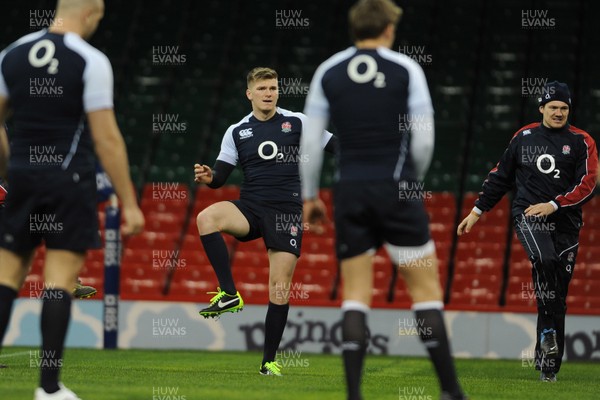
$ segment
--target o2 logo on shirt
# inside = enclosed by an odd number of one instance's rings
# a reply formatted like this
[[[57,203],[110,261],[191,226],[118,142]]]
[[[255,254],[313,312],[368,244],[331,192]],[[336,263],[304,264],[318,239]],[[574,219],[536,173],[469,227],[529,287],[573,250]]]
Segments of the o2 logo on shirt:
[[[275,163],[286,165],[297,164],[301,162],[306,162],[308,158],[308,154],[300,154],[300,150],[298,146],[284,146],[278,147],[276,143],[272,141],[263,141],[258,147],[258,155],[264,160],[270,160],[274,159]]]
[[[265,160],[269,160],[275,158],[278,154],[278,150],[277,145],[275,142],[271,141],[265,141],[260,144],[258,148],[258,153],[261,158]],[[270,150],[267,150],[268,154],[265,154],[265,147],[269,146]]]
[[[361,84],[374,80],[373,85],[377,88],[382,88],[386,86],[385,77],[383,72],[378,71],[377,61],[369,55],[365,54],[361,54],[353,58],[349,63],[347,67],[347,73],[350,79],[355,82]],[[366,70],[362,73],[358,71],[359,68],[362,64],[366,64]]]
[[[28,60],[31,65],[36,68],[40,68],[48,66],[47,73],[52,74],[56,74],[58,71],[59,60],[54,57],[56,49],[54,43],[48,39],[44,39],[34,44],[31,48],[28,54]],[[37,57],[40,50],[43,50],[43,54],[41,57]]]
[[[560,177],[560,170],[557,168],[555,168],[555,163],[556,165],[555,159],[552,155],[548,154],[542,154],[537,158],[536,165],[539,171],[546,174],[554,173],[554,178],[559,179]],[[549,162],[549,166],[545,169],[542,165],[542,163],[545,159]]]

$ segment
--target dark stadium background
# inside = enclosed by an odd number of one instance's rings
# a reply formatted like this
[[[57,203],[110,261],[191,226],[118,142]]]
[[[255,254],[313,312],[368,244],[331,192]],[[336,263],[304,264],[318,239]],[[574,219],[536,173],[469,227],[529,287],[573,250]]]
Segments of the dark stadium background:
[[[342,0],[270,1],[183,0],[175,1],[106,1],[105,17],[91,43],[107,54],[113,65],[115,80],[115,104],[120,126],[127,143],[132,174],[149,223],[146,234],[127,243],[123,263],[123,298],[196,300],[203,298],[204,286],[186,284],[215,279],[201,253],[193,222],[196,211],[225,193],[199,189],[193,184],[192,166],[196,161],[212,165],[227,127],[251,111],[245,96],[245,74],[254,66],[273,66],[284,83],[296,87],[280,96],[279,106],[301,112],[305,93],[317,65],[332,54],[349,46],[346,17],[351,2]],[[528,282],[529,262],[511,232],[508,199],[504,199],[495,211],[483,218],[477,233],[458,242],[454,234],[457,219],[472,207],[475,193],[517,129],[529,122],[539,121],[534,82],[558,80],[569,84],[573,100],[570,123],[590,132],[597,141],[600,130],[600,38],[598,24],[600,2],[579,0],[534,1],[418,0],[397,2],[405,9],[395,44],[418,57],[426,73],[435,109],[436,143],[434,158],[424,186],[433,195],[428,204],[435,237],[450,308],[533,310],[533,302],[519,298],[520,282]],[[595,200],[586,206],[586,226],[582,232],[581,249],[569,303],[575,312],[590,313],[600,305],[600,297],[590,289],[600,281],[596,223]],[[326,241],[306,240],[304,262],[327,273],[304,274],[300,268],[296,280],[311,279],[324,287],[313,296],[315,304],[331,304],[328,293],[335,275],[331,234]],[[55,1],[10,1],[2,2],[3,18],[0,40],[2,48],[32,29],[31,10],[53,10]],[[150,249],[177,249],[189,268],[174,274],[170,296],[162,295],[168,272],[155,273],[144,265],[151,259]],[[154,182],[180,182],[171,189],[189,194],[178,202],[144,201]],[[524,26],[522,10],[546,10],[552,26]],[[91,255],[83,276],[89,282],[102,286],[101,256]],[[384,295],[392,273],[386,257],[378,257],[376,278]],[[232,242],[232,250],[238,251],[233,270],[238,264],[253,262],[261,249],[242,247]],[[153,124],[156,118],[177,119],[176,132],[155,131]],[[277,24],[278,12],[292,10],[300,21],[286,27]],[[326,188],[332,184],[333,159],[328,159],[321,184]],[[157,48],[166,49],[178,62],[156,63]],[[409,304],[402,282],[391,293],[401,304]],[[265,280],[256,270],[240,279]],[[242,175],[237,169],[228,183],[240,184]],[[311,252],[329,254],[324,260],[309,257]],[[257,293],[254,302],[263,303],[265,294]],[[140,283],[142,277],[155,282],[147,287]],[[379,306],[387,305],[385,296],[379,296]],[[40,266],[37,260],[34,275]]]

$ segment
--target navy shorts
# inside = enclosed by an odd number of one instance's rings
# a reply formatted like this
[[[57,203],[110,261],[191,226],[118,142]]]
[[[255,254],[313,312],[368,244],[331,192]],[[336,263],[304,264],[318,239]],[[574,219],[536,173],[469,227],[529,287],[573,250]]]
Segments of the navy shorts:
[[[267,249],[277,250],[291,253],[299,257],[300,253],[303,233],[302,226],[302,205],[292,203],[271,205],[269,204],[246,201],[240,199],[231,201],[242,213],[249,223],[250,229],[248,235],[236,238],[242,242],[249,241],[262,237]]]
[[[386,242],[393,245],[403,247],[416,247],[424,245],[430,240],[429,219],[421,197],[417,191],[414,196],[407,196],[405,192],[400,190],[398,182],[388,181],[380,182],[339,182],[334,187],[334,214],[336,230],[336,251],[339,259],[349,258],[362,254],[370,249],[376,249]]]
[[[65,250],[82,253],[89,249],[101,247],[101,243],[99,234],[96,195],[96,179],[94,170],[79,173],[57,169],[50,171],[9,171],[10,187],[7,194],[0,229],[0,246],[18,254],[27,254],[44,242],[48,249]]]

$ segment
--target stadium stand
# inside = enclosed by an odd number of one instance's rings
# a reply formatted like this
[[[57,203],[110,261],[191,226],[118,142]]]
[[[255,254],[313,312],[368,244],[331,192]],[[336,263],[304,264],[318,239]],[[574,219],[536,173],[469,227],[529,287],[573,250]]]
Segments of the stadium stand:
[[[146,233],[124,242],[121,273],[122,299],[152,299],[206,301],[205,291],[215,290],[216,280],[199,241],[194,216],[212,202],[237,198],[242,177],[237,168],[229,179],[231,185],[215,191],[192,183],[193,162],[212,163],[218,152],[221,138],[227,127],[250,112],[245,95],[245,73],[255,65],[270,65],[278,70],[282,79],[296,79],[301,88],[307,88],[317,63],[349,44],[345,34],[347,1],[304,1],[302,6],[312,23],[302,40],[283,29],[272,31],[272,14],[265,2],[182,1],[174,8],[168,0],[152,2],[134,1],[106,3],[107,15],[92,43],[110,56],[115,74],[115,100],[118,117],[128,148],[131,168],[147,221]],[[421,59],[428,80],[436,112],[436,146],[434,159],[424,186],[433,193],[426,201],[440,264],[440,280],[449,290],[449,307],[457,309],[534,311],[534,298],[530,297],[530,263],[510,227],[510,200],[506,198],[480,221],[477,231],[458,240],[454,233],[458,218],[469,210],[484,179],[518,128],[538,118],[534,97],[523,92],[523,79],[538,77],[568,81],[575,99],[571,122],[596,135],[600,130],[600,91],[591,84],[600,81],[596,2],[555,0],[551,3],[561,14],[561,30],[503,29],[508,21],[520,21],[521,9],[535,8],[535,0],[506,0],[500,9],[476,0],[465,0],[457,4],[440,0],[425,0],[416,2],[398,1],[406,12],[396,37],[401,50]],[[584,207],[585,225],[581,233],[580,250],[568,300],[570,313],[599,313],[600,257],[599,202],[595,198]],[[336,305],[340,298],[332,296],[338,274],[334,250],[334,227],[329,225],[323,237],[307,232],[295,278],[310,295],[307,304]],[[228,237],[234,275],[247,303],[264,303],[268,297],[265,248],[260,241],[245,244]],[[409,304],[405,286],[395,275],[386,253],[379,251],[375,260],[376,307],[405,307]],[[25,12],[19,12],[19,7],[53,8],[53,2],[38,0],[26,5],[16,1],[7,11],[0,43],[2,47],[23,34]],[[90,251],[81,275],[85,283],[96,286],[102,296],[103,272],[103,251]],[[30,296],[40,279],[43,248],[38,251],[21,296]],[[334,163],[330,156],[325,163],[322,196],[330,210]],[[305,96],[281,94],[280,107],[301,111]],[[180,65],[167,67],[154,59],[162,50],[180,56]],[[180,199],[156,198],[157,193],[179,193]],[[166,130],[154,123],[166,120],[178,125]],[[243,19],[254,21],[251,35],[244,28]],[[212,15],[199,26],[197,16]],[[469,48],[461,45],[468,38]]]

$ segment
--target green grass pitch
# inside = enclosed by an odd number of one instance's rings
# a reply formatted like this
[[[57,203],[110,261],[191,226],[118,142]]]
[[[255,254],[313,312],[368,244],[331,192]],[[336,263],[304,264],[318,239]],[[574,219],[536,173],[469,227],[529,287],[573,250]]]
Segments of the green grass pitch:
[[[116,350],[67,349],[65,356],[65,365],[60,379],[84,400],[237,400],[275,400],[299,399],[314,400],[345,399],[343,370],[340,356],[283,352],[284,377],[262,376],[257,373],[262,354],[238,352]],[[517,360],[486,360],[458,359],[456,363],[462,384],[471,399],[542,400],[575,399],[579,400],[600,399],[600,364],[565,362],[557,383],[544,383],[536,380],[538,374],[530,367]],[[367,356],[363,392],[365,400],[438,400],[440,395],[429,359],[391,356]],[[0,362],[9,366],[0,370],[0,400],[31,400],[38,381],[38,370],[29,352],[39,349],[17,347],[3,349]]]

